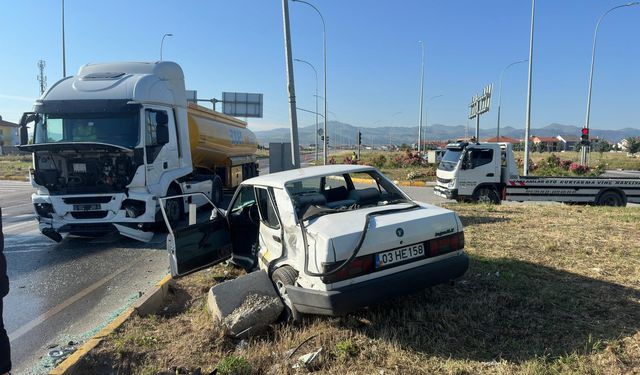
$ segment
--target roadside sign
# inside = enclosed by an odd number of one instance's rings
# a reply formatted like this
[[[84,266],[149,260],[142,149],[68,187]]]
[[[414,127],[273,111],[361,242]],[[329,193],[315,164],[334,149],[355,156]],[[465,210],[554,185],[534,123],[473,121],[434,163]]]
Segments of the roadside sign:
[[[223,103],[222,112],[225,114],[236,117],[252,117],[263,118],[263,94],[257,93],[246,93],[224,92],[222,94],[222,105]]]
[[[484,89],[482,94],[473,96],[470,105],[469,103],[470,110],[469,119],[472,119],[481,114],[488,112],[490,108],[491,98],[492,84],[488,84]]]

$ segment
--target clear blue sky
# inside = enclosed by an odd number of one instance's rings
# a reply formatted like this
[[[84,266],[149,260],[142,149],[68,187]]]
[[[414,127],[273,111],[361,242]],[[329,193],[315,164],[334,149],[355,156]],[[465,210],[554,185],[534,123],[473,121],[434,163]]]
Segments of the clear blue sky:
[[[365,1],[311,0],[323,13],[327,26],[329,118],[359,126],[416,126],[418,119],[420,54],[417,40],[423,40],[426,47],[425,98],[444,95],[427,103],[428,124],[466,125],[470,97],[489,83],[494,83],[493,109],[482,121],[481,128],[496,126],[498,76],[505,65],[528,56],[531,0],[441,0]],[[198,90],[200,98],[220,97],[222,91],[264,92],[264,119],[250,119],[251,128],[258,130],[288,126],[288,106],[285,79],[282,13],[280,0],[187,1],[155,0],[120,0],[106,1],[66,0],[66,30],[67,74],[73,74],[86,62],[123,61],[151,61],[159,59],[160,40],[165,32],[175,36],[165,40],[164,59],[178,62],[184,69],[188,88]],[[581,126],[584,121],[592,38],[596,21],[604,11],[626,0],[538,0],[536,9],[532,125],[535,129],[554,122]],[[0,113],[5,120],[17,122],[22,111],[27,111],[39,93],[36,62],[45,59],[49,86],[62,76],[60,0],[3,1],[0,5]],[[601,25],[596,61],[591,126],[599,129],[640,128],[637,109],[640,102],[640,5],[610,12]],[[290,2],[290,10],[294,56],[312,62],[318,71],[322,96],[322,26],[316,13],[304,4]],[[524,127],[528,67],[522,63],[513,67],[505,74],[502,117],[504,126]],[[313,110],[315,83],[313,73],[307,65],[294,64],[298,106]],[[298,112],[301,127],[314,123],[315,115]]]

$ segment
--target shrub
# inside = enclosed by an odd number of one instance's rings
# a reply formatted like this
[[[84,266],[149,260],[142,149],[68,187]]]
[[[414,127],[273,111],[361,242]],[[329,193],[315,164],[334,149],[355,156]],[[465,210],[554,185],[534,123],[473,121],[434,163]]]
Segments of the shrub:
[[[546,158],[545,162],[547,166],[552,167],[556,167],[560,166],[561,162],[560,158],[554,154],[552,153],[551,155]]]
[[[336,356],[342,358],[355,357],[359,351],[358,347],[350,340],[349,339],[338,342],[335,347]]]
[[[371,158],[370,163],[373,166],[377,168],[382,168],[387,162],[387,158],[382,154],[376,154]]]
[[[589,172],[589,170],[590,170],[588,166],[584,166],[577,163],[571,163],[571,164],[569,168],[570,171],[578,175],[583,175]]]
[[[231,355],[221,359],[217,366],[217,373],[221,375],[246,375],[250,374],[252,370],[251,366],[245,358],[240,356]]]

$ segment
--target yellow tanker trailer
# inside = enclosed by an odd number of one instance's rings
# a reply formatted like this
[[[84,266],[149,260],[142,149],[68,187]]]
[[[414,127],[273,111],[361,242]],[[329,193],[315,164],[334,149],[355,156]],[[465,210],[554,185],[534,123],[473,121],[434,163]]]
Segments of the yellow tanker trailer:
[[[189,102],[187,114],[192,163],[195,171],[205,174],[214,174],[220,177],[222,185],[226,188],[234,188],[243,180],[258,175],[256,159],[257,141],[256,137],[247,127],[246,122],[238,119],[206,108]]]

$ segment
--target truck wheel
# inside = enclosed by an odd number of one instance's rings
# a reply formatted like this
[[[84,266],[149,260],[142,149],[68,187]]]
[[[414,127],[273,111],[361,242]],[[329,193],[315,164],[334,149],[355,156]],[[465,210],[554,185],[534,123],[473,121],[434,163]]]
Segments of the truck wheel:
[[[500,199],[495,189],[491,188],[480,188],[475,194],[474,198],[476,202],[480,203],[493,204],[500,204]]]
[[[165,201],[165,209],[169,222],[173,228],[183,217],[184,213],[184,202],[182,198],[176,198],[174,199],[169,199]],[[173,186],[168,189],[167,193],[167,197],[182,194],[179,189]]]
[[[611,206],[620,207],[626,205],[625,199],[617,192],[613,191],[606,191],[600,195],[596,201],[596,205],[601,206]]]
[[[223,197],[223,192],[222,181],[220,177],[216,175],[212,180],[212,184],[211,199],[213,203],[217,206],[219,206],[222,201]]]
[[[295,308],[286,291],[285,285],[295,285],[295,281],[298,273],[290,266],[282,266],[274,271],[271,277],[273,282],[285,305],[284,318],[287,321],[297,322],[300,321],[301,315]]]

